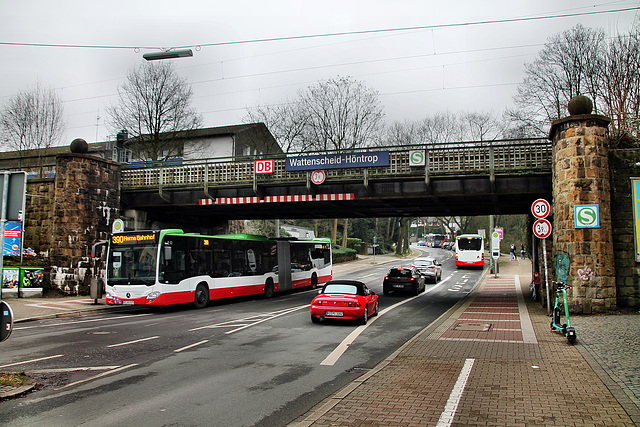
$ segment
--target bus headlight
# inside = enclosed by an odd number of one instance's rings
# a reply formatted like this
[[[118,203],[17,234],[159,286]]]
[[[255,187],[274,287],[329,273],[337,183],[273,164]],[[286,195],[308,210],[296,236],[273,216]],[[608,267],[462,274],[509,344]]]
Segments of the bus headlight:
[[[106,292],[106,298],[109,299],[113,299],[114,297],[110,292]]]
[[[158,291],[152,291],[154,292],[150,292],[147,296],[147,300],[153,300],[159,297],[161,293]]]

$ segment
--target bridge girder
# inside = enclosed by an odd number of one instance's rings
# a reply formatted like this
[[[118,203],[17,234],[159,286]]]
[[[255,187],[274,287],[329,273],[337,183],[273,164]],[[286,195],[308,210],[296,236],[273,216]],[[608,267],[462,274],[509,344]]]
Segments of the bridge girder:
[[[146,211],[148,220],[154,222],[182,224],[192,227],[238,219],[296,219],[441,216],[461,216],[523,214],[530,212],[531,203],[538,198],[551,198],[552,182],[550,173],[513,175],[497,175],[492,183],[489,177],[456,177],[432,179],[427,185],[424,180],[369,180],[367,184],[350,182],[340,183],[326,182],[319,186],[312,186],[310,191],[306,185],[290,185],[275,184],[259,187],[257,193],[250,187],[226,188],[209,188],[209,194],[217,198],[234,198],[251,197],[286,196],[328,194],[353,194],[353,200],[332,201],[248,203],[199,205],[199,201],[208,198],[202,190],[164,190],[162,197],[156,192],[146,191],[122,191],[122,208]]]

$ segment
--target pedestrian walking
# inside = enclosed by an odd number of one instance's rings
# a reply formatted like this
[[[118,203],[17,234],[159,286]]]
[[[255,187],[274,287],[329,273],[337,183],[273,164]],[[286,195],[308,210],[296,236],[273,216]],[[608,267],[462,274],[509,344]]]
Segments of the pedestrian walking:
[[[524,261],[525,257],[525,249],[523,244],[521,244],[521,257]]]
[[[516,248],[515,244],[512,244],[510,248],[510,261],[517,260],[516,252]]]

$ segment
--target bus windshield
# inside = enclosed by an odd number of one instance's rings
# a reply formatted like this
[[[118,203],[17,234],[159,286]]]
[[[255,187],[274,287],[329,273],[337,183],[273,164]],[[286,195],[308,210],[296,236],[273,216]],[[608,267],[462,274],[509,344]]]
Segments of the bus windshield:
[[[157,246],[153,245],[128,245],[130,246],[112,247],[109,252],[109,261],[107,271],[107,283],[112,286],[116,284],[121,285],[137,285],[142,284],[151,285],[155,283],[157,258]]]
[[[459,238],[457,241],[458,246],[458,250],[462,251],[469,250],[478,251],[482,249],[482,237],[476,237],[474,238],[470,237],[468,238]]]

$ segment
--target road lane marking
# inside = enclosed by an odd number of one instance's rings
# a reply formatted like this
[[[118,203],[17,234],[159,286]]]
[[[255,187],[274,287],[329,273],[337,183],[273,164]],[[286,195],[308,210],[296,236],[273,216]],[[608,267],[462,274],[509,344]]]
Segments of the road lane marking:
[[[114,344],[107,346],[107,348],[111,348],[116,347],[123,346],[136,343],[142,342],[159,338],[159,336],[154,336],[152,337],[142,338],[142,339],[126,342],[122,343]]]
[[[0,369],[13,366],[35,362],[62,357],[65,355],[59,354],[61,355],[57,355],[45,357],[34,359],[23,361],[13,363],[0,366]]]
[[[475,359],[466,359],[458,378],[452,390],[448,400],[436,426],[439,427],[447,427],[451,426],[468,379],[475,361]]]
[[[150,314],[128,315],[118,316],[114,317],[94,319],[84,320],[71,321],[63,323],[59,323],[43,324],[31,326],[16,327],[12,330],[23,330],[35,328],[39,328],[56,326],[60,326],[75,325],[80,323],[101,322],[105,322],[105,320],[116,320],[124,318],[137,317],[135,318],[152,315]]]
[[[178,353],[203,344],[207,343],[210,340],[203,340],[201,341],[187,346],[174,350],[175,353]]]
[[[27,370],[26,373],[41,373],[39,374],[48,373],[74,372],[83,371],[92,371],[111,370],[116,369],[120,367],[120,365],[116,365],[112,366],[107,366],[85,367],[58,368],[48,369],[43,369]]]
[[[138,366],[138,364],[129,364],[131,365],[122,366],[118,368],[98,374],[98,375],[74,382],[58,388],[55,388],[55,391],[60,390],[80,384],[87,382],[109,375],[119,372],[123,370]]]
[[[378,316],[372,317],[366,325],[360,325],[353,331],[319,364],[322,366],[333,366],[355,340],[364,330],[375,322],[379,317],[396,308],[417,298],[422,297],[435,290],[446,283],[452,276],[449,276],[440,282],[424,292],[418,295],[399,302],[379,312]]]
[[[187,330],[190,332],[206,329],[222,328],[224,327],[237,328],[233,330],[225,333],[229,334],[256,325],[265,321],[273,319],[293,312],[301,309],[308,308],[311,304],[305,304],[305,305],[279,310],[274,312],[256,315],[241,319],[237,319],[211,325],[208,325],[194,328]]]
[[[306,308],[310,307],[310,304],[306,304],[306,305],[286,310],[274,315],[252,323],[250,324],[239,327],[230,331],[225,332],[225,334],[231,334],[245,329],[262,323],[287,314]]]

